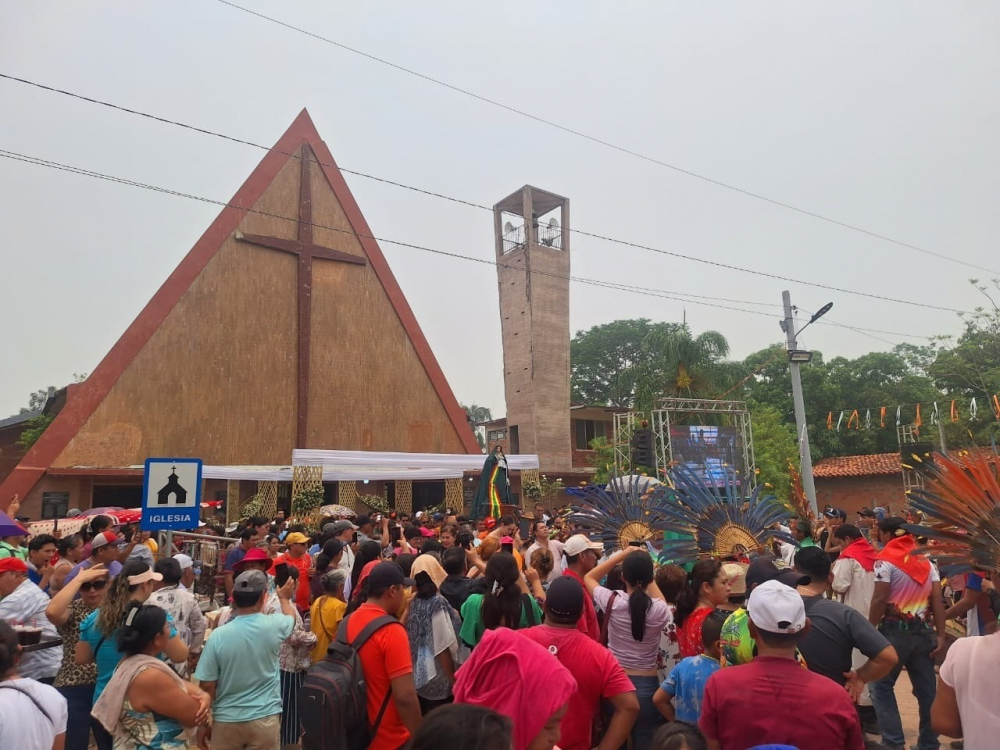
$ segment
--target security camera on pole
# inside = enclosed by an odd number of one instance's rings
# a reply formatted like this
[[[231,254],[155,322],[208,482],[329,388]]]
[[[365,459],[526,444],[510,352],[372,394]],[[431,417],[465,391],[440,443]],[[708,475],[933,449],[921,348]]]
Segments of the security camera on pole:
[[[800,471],[804,491],[814,517],[818,517],[818,507],[813,474],[800,372],[800,365],[811,360],[812,352],[798,349],[797,336],[803,330],[821,317],[832,308],[833,303],[828,303],[813,315],[803,328],[796,332],[794,326],[793,312],[789,291],[783,291],[784,320],[779,324],[786,335],[791,379],[794,409],[800,456]]]

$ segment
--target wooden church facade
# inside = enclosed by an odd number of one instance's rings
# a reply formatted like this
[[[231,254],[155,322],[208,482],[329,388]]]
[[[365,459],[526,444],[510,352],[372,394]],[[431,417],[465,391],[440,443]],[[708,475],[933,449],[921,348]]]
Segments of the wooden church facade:
[[[70,507],[91,508],[95,487],[138,486],[142,473],[133,469],[150,456],[198,457],[213,465],[289,465],[293,448],[456,453],[480,453],[478,444],[403,294],[329,150],[303,110],[87,380],[69,391],[65,405],[47,430],[0,486],[0,508],[18,493],[25,514],[38,519],[45,492],[68,492]]]

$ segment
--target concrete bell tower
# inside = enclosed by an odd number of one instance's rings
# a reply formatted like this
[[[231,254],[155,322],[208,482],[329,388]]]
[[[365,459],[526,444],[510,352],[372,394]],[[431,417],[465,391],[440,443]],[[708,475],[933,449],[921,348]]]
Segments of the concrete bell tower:
[[[572,449],[570,424],[569,295],[570,258],[569,199],[527,185],[494,206],[497,269],[504,357],[504,376],[510,453],[538,454],[542,472],[569,472],[572,467]]]

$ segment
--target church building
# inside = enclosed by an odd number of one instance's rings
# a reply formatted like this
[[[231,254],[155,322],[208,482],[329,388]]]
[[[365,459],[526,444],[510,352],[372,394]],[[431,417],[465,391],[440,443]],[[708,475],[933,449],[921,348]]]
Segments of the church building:
[[[295,448],[481,454],[475,437],[388,264],[330,152],[304,109],[88,378],[69,388],[52,423],[0,484],[0,509],[16,494],[22,499],[22,513],[36,519],[50,514],[53,507],[138,506],[144,462],[147,457],[194,457],[216,466],[288,466]]]

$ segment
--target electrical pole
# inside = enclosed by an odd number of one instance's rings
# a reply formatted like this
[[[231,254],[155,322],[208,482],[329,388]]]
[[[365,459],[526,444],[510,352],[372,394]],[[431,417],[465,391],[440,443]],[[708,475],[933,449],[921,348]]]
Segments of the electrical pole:
[[[804,491],[813,515],[818,519],[819,515],[813,474],[800,372],[800,362],[789,361],[795,418],[800,458],[800,471]],[[795,326],[789,292],[783,291],[784,320],[782,326],[786,334],[788,352],[797,350]]]

